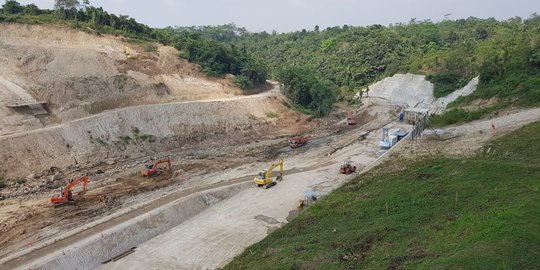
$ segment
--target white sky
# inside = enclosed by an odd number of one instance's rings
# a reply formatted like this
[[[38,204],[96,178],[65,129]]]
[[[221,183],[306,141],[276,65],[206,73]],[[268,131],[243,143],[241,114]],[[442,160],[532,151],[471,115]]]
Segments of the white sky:
[[[234,22],[238,26],[245,27],[250,31],[272,31],[285,32],[305,29],[310,30],[317,24],[322,29],[331,26],[341,26],[345,24],[356,26],[362,26],[374,24],[386,25],[399,22],[408,22],[411,18],[415,18],[419,21],[429,19],[436,21],[443,19],[445,14],[451,13],[450,19],[466,18],[472,16],[482,18],[494,17],[498,19],[506,19],[516,16],[527,18],[533,13],[540,13],[540,0],[370,0],[269,0],[263,1],[251,0],[97,0],[89,0],[93,6],[102,7],[107,11],[119,15],[127,15],[153,27],[205,25],[216,25]],[[54,0],[31,0],[27,1],[19,0],[21,4],[35,3],[41,8],[53,9]]]

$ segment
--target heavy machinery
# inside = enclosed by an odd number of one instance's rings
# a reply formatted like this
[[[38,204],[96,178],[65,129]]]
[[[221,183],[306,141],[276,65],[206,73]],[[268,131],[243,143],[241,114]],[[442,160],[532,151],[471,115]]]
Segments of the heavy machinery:
[[[296,148],[301,147],[307,144],[309,137],[293,137],[288,140],[288,142],[291,148]]]
[[[254,178],[255,183],[260,187],[262,186],[263,188],[267,189],[277,184],[272,178],[272,173],[273,169],[279,166],[280,174],[276,178],[277,181],[281,181],[283,178],[283,159],[278,162],[270,165],[268,169],[266,170],[267,171],[263,170]]]
[[[76,186],[77,184],[82,183],[83,185],[83,190],[81,194],[83,196],[86,191],[86,190],[88,179],[87,175],[84,175],[79,178],[74,180],[67,184],[65,188],[62,189],[61,195],[54,195],[50,200],[51,203],[56,206],[68,203],[72,203],[74,200],[72,192],[72,188]]]
[[[350,161],[345,161],[343,165],[341,165],[340,169],[340,173],[343,174],[347,174],[347,175],[352,173],[356,171],[356,166],[352,166]]]
[[[171,171],[171,162],[170,157],[169,157],[157,160],[153,163],[147,163],[141,170],[141,176],[146,177],[161,173],[157,170],[159,165],[162,164],[166,164],[169,171],[170,169]]]

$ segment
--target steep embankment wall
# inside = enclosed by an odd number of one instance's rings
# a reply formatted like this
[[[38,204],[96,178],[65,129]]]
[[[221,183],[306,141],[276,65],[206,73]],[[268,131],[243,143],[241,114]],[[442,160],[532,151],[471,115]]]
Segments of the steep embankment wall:
[[[369,86],[369,96],[387,100],[394,104],[402,105],[407,107],[428,109],[433,113],[439,113],[443,111],[449,103],[461,96],[465,96],[469,95],[475,91],[479,82],[479,77],[474,78],[465,86],[444,97],[437,99],[434,98],[433,93],[434,85],[430,82],[426,80],[424,75],[406,74],[398,74],[384,79],[374,84]]]
[[[235,135],[230,137],[240,139],[258,132],[267,127],[277,119],[266,117],[267,113],[286,110],[280,103],[278,94],[263,94],[258,96],[246,97],[217,101],[186,102],[134,107],[112,111],[55,126],[18,134],[0,137],[0,161],[0,175],[8,177],[20,177],[32,173],[39,174],[52,167],[65,168],[81,165],[89,166],[96,165],[107,159],[140,157],[161,151],[169,150],[182,145],[200,142],[206,139],[217,139],[221,135]]]

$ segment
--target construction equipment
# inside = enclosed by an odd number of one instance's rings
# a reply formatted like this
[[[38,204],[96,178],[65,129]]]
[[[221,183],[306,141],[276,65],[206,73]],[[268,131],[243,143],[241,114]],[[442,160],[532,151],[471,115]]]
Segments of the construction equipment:
[[[383,135],[381,141],[379,142],[379,146],[384,149],[389,149],[392,145],[391,146],[391,141],[389,139],[389,128],[383,128]]]
[[[356,171],[356,166],[352,166],[350,161],[345,161],[343,165],[341,165],[340,169],[340,173],[345,174],[350,174]]]
[[[152,175],[161,173],[157,170],[159,165],[162,164],[167,164],[168,171],[169,170],[171,170],[171,162],[170,157],[166,157],[168,158],[159,159],[153,163],[147,163],[141,170],[141,176],[146,177],[152,176]]]
[[[278,162],[270,165],[268,169],[266,171],[262,170],[254,179],[255,183],[260,187],[262,186],[263,188],[267,189],[277,184],[272,178],[272,173],[273,169],[279,166],[280,172],[280,176],[279,174],[276,178],[277,181],[281,181],[283,178],[283,159]]]
[[[296,148],[301,147],[307,144],[309,137],[293,137],[288,140],[288,142],[291,148]]]
[[[74,180],[67,184],[65,188],[64,187],[60,195],[55,195],[51,198],[50,199],[50,203],[54,204],[55,206],[73,202],[74,200],[72,192],[72,188],[76,186],[77,184],[82,183],[83,185],[83,190],[81,194],[79,195],[83,196],[86,191],[86,190],[88,179],[87,175],[84,175],[79,178]]]

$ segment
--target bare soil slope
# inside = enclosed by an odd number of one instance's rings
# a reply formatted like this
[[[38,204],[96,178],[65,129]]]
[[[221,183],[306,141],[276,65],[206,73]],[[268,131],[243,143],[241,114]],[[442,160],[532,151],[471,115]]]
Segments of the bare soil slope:
[[[21,116],[15,117],[17,113],[4,107],[20,98],[15,93],[0,85],[0,111],[2,118],[12,115],[13,121],[4,121],[0,129],[0,134],[14,133],[44,126],[53,123],[61,123],[107,110],[134,105],[162,103],[175,101],[230,97],[241,92],[226,80],[210,79],[199,73],[196,66],[178,58],[178,51],[173,48],[154,44],[156,52],[147,52],[142,47],[126,42],[122,37],[98,36],[71,29],[54,26],[36,25],[8,24],[2,23],[0,29],[0,75],[9,83],[21,88],[37,101],[47,102],[50,116],[40,118],[41,125],[36,125],[36,121],[31,121],[33,117],[28,115],[22,116],[28,124],[20,123]]]
[[[5,161],[0,165],[0,176],[14,179],[33,175],[37,178],[49,174],[54,169],[73,171],[100,165],[105,160],[137,158],[189,144],[199,143],[209,139],[214,140],[221,136],[240,140],[260,133],[265,134],[279,123],[286,127],[288,119],[296,119],[293,112],[281,105],[281,97],[277,90],[246,98],[237,98],[242,92],[227,79],[209,78],[199,72],[196,66],[178,57],[179,52],[174,48],[149,43],[157,50],[149,52],[140,47],[127,42],[121,37],[95,35],[57,26],[10,24],[0,24],[0,94],[0,158]],[[31,110],[14,109],[13,104],[45,102],[49,115],[33,115]]]

